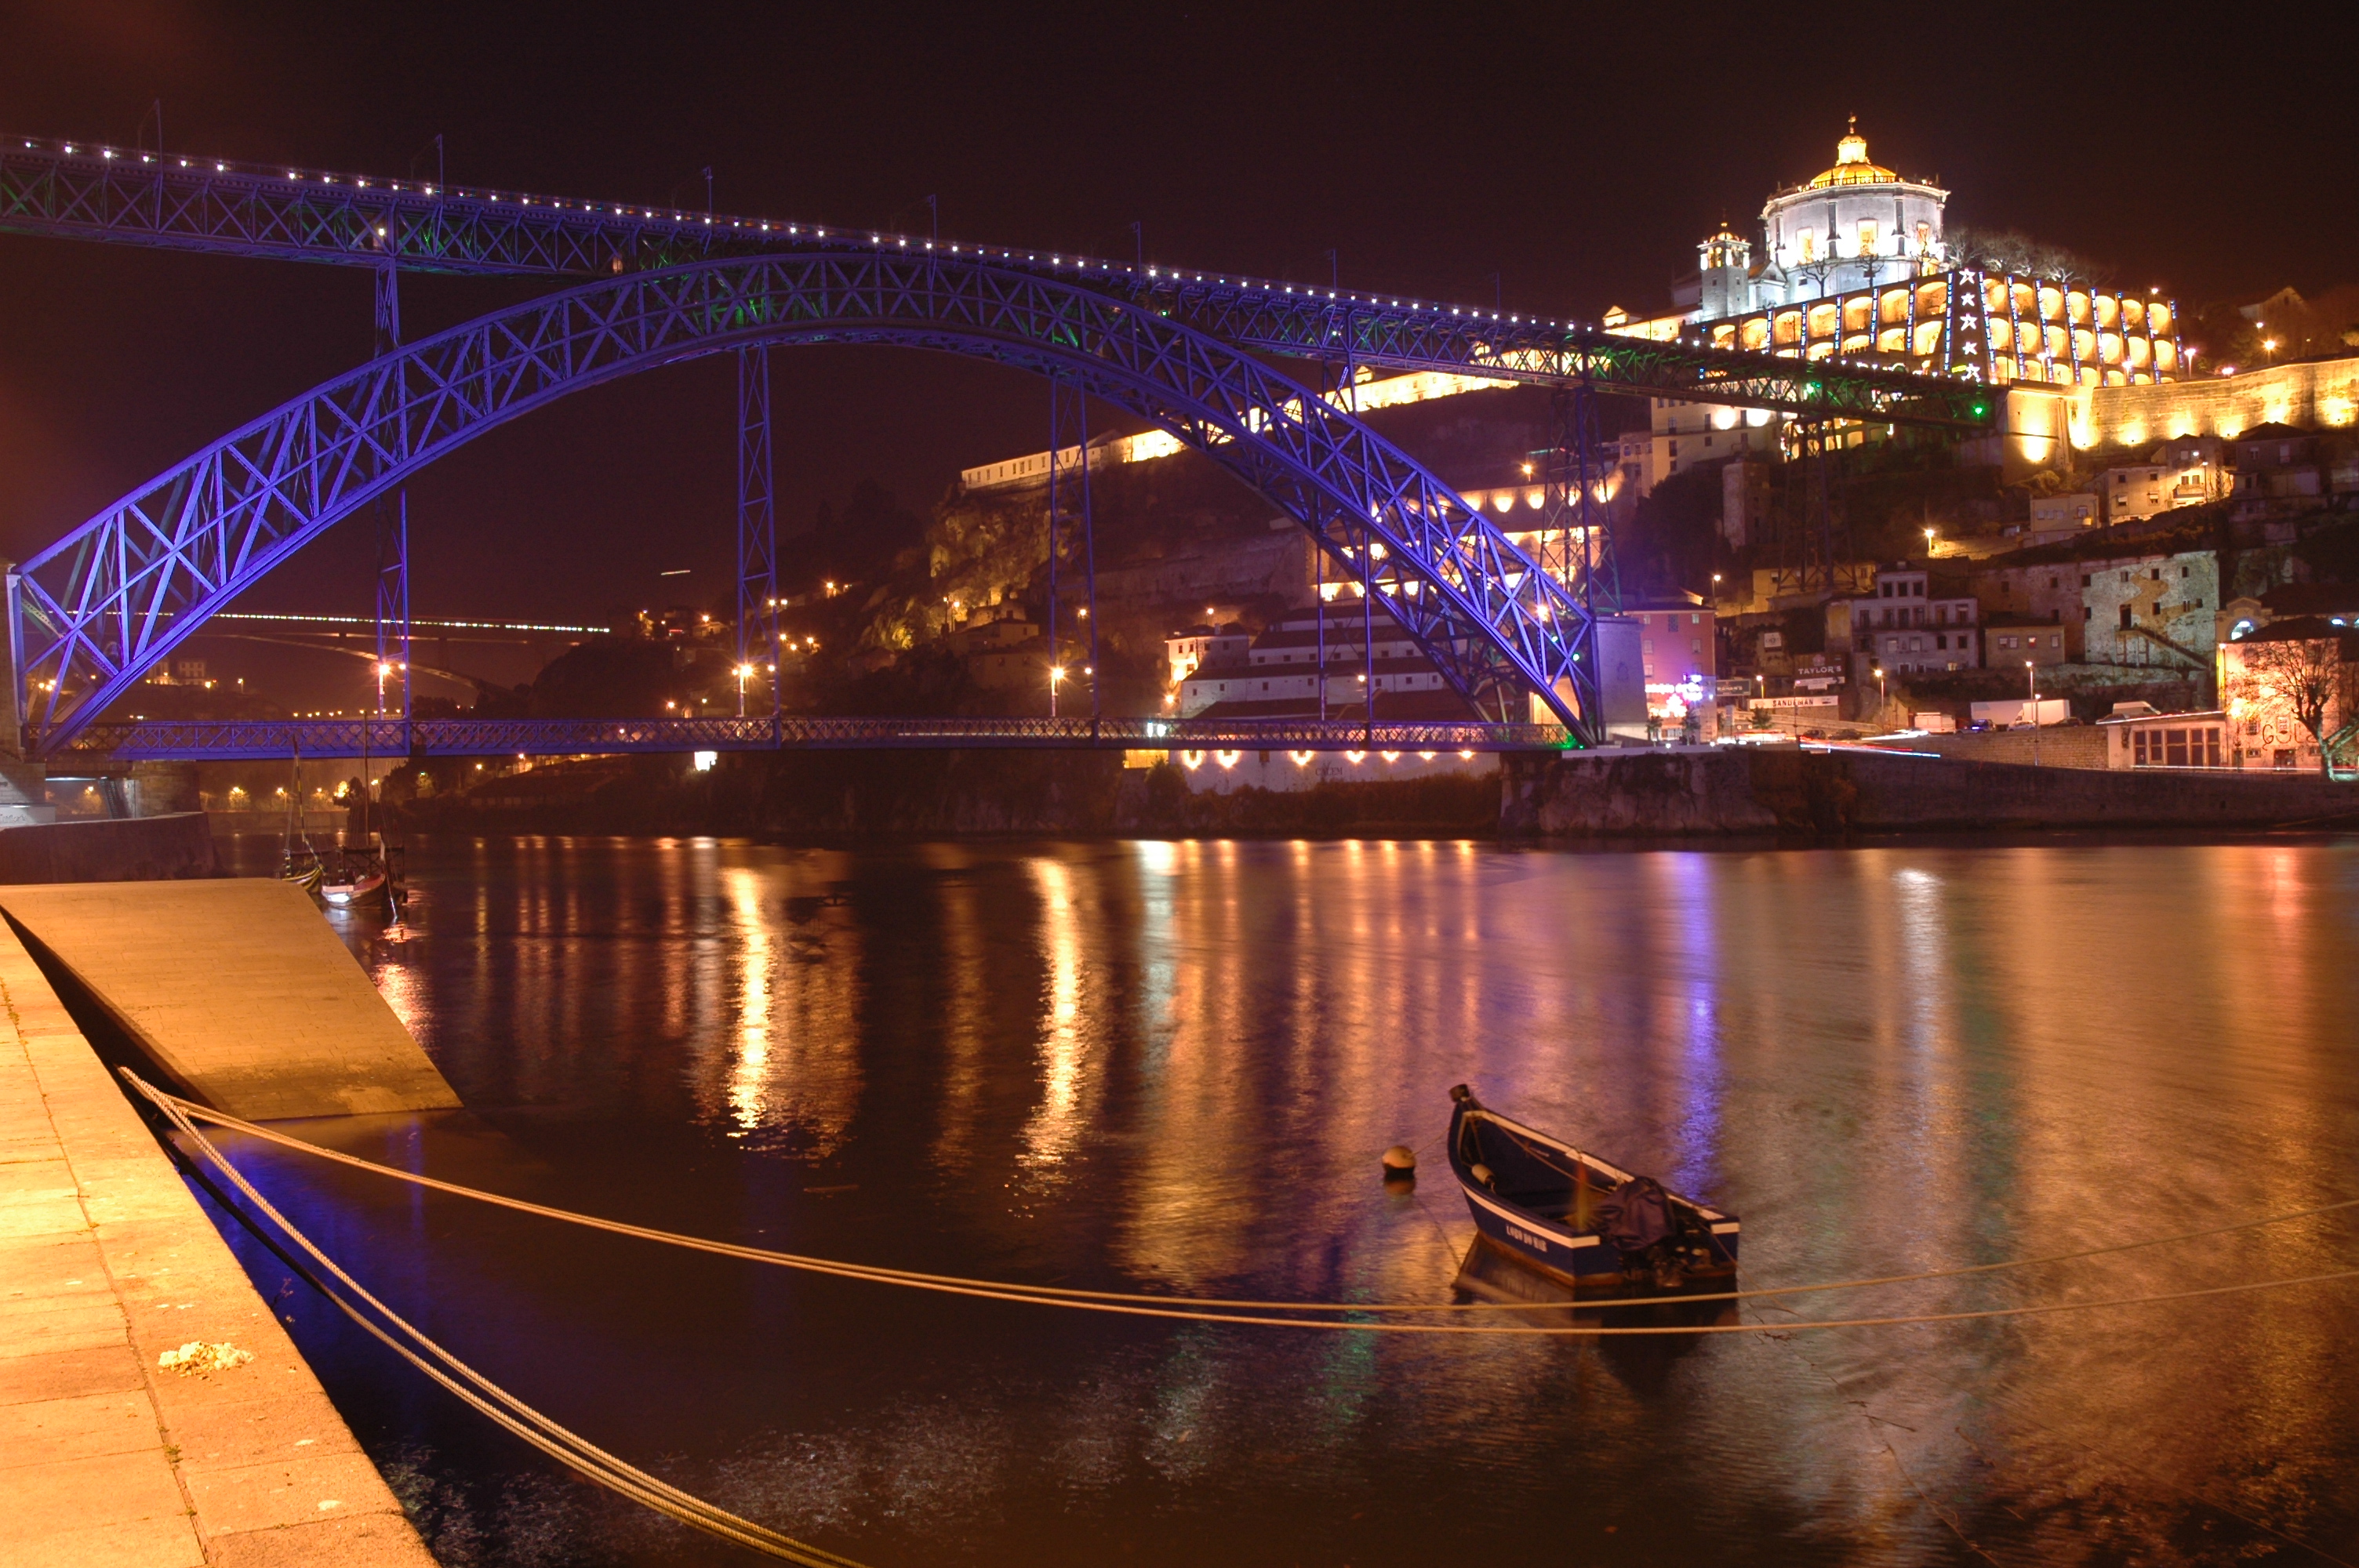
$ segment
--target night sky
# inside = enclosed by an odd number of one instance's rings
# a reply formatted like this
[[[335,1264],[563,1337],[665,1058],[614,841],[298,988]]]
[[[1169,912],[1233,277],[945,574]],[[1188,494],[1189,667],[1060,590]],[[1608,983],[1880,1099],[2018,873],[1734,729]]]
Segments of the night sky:
[[[1697,240],[1724,214],[1746,232],[1769,190],[1824,168],[1852,113],[1877,161],[1951,189],[1953,221],[2023,231],[2116,264],[2125,285],[2158,284],[2189,306],[2359,277],[2348,53],[2324,13],[2273,8],[2266,40],[2170,11],[1851,6],[1806,23],[1758,7],[1140,5],[926,11],[886,5],[220,5],[78,2],[0,7],[0,130],[131,144],[152,99],[162,99],[167,150],[401,176],[443,135],[451,182],[699,206],[709,164],[722,211],[922,232],[935,193],[945,236],[1125,254],[1137,220],[1151,260],[1324,280],[1334,247],[1345,285],[1487,302],[1496,272],[1507,308],[1552,314],[1662,308]],[[363,272],[0,236],[0,550],[18,559],[198,447],[367,355],[370,284]],[[417,615],[576,619],[681,595],[655,574],[685,566],[702,594],[726,593],[734,490],[732,373],[721,357],[592,391],[482,439],[413,484]],[[1014,372],[902,350],[802,349],[776,356],[782,527],[874,476],[921,511],[962,467],[1045,446],[1046,389]],[[365,613],[373,536],[350,524],[251,594],[248,607]],[[406,285],[405,324],[412,339],[535,290],[516,283],[422,277]]]

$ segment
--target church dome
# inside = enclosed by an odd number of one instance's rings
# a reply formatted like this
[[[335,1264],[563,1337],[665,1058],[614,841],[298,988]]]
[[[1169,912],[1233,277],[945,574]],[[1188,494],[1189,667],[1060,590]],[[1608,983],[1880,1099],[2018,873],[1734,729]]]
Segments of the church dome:
[[[1840,187],[1900,183],[1902,178],[1894,171],[1868,161],[1865,139],[1856,133],[1856,117],[1853,116],[1847,135],[1839,140],[1836,164],[1810,179],[1802,189],[1813,190]]]

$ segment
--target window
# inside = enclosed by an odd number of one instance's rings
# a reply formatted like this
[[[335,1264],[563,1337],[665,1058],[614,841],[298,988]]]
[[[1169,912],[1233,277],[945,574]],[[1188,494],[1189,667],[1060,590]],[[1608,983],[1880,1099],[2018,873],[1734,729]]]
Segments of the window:
[[[1935,646],[1938,651],[1946,651],[1949,646],[1948,637],[1944,634],[1937,634],[1935,640]]]
[[[1858,255],[1873,255],[1878,254],[1880,235],[1878,223],[1871,220],[1861,220],[1857,227]]]
[[[1799,242],[1800,259],[1805,263],[1814,263],[1817,259],[1816,235],[1812,229],[1805,228],[1800,232]]]
[[[2125,630],[2133,628],[2133,606],[2125,604],[2119,607],[2119,627]]]
[[[2015,649],[2017,645],[2017,639],[2012,635],[2002,635],[1997,639],[1999,646],[2003,649]]]

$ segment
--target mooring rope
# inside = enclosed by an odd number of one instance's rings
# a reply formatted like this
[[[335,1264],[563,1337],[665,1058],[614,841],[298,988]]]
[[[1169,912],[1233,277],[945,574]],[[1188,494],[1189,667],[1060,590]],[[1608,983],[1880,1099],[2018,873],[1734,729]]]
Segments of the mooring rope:
[[[203,1120],[321,1159],[485,1204],[625,1237],[819,1274],[995,1301],[1145,1317],[1347,1332],[1570,1336],[1604,1336],[1779,1332],[1959,1322],[2160,1303],[2358,1278],[2359,1268],[2154,1294],[1927,1314],[1753,1324],[1673,1325],[1570,1325],[1370,1322],[1336,1314],[1597,1309],[1776,1298],[1819,1292],[1926,1281],[2078,1260],[2226,1234],[2359,1207],[2354,1199],[2164,1237],[1982,1265],[1792,1287],[1554,1303],[1326,1303],[1188,1298],[1009,1283],[857,1264],[719,1241],[606,1219],[463,1186],[321,1147],[201,1106],[157,1088],[123,1068],[125,1078],[181,1127]],[[1324,1317],[1267,1315],[1277,1312],[1330,1314]],[[208,1156],[222,1158],[207,1142]]]
[[[359,1283],[270,1203],[197,1128],[183,1100],[159,1093],[127,1072],[124,1075],[192,1142],[232,1185],[296,1246],[384,1322],[380,1323],[316,1275],[307,1277],[349,1318],[424,1374],[509,1432],[588,1478],[679,1521],[766,1555],[812,1568],[864,1568],[855,1561],[795,1540],[680,1490],[603,1450],[516,1398],[452,1355]]]

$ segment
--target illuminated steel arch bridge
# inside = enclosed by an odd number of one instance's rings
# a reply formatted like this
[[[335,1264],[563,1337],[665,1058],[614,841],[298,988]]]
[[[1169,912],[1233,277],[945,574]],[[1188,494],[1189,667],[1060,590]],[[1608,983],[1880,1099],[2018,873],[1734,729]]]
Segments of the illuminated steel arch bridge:
[[[384,355],[289,402],[169,470],[24,564],[11,579],[11,616],[36,751],[55,752],[230,600],[310,539],[472,438],[580,388],[701,355],[809,341],[896,343],[982,357],[1054,377],[1156,425],[1221,463],[1297,520],[1388,610],[1477,711],[1507,721],[1535,690],[1577,734],[1599,708],[1587,609],[1466,503],[1363,424],[1250,356],[1129,300],[1063,281],[951,256],[825,253],[723,259],[622,276],[525,303]]]
[[[220,756],[374,749],[460,752],[891,744],[1506,747],[1594,742],[1603,730],[1593,610],[1402,451],[1255,356],[1273,352],[1916,423],[1973,427],[1988,417],[1983,389],[1901,374],[1623,339],[1559,322],[1051,254],[482,191],[462,192],[296,170],[265,170],[14,138],[0,152],[0,229],[375,267],[381,356],[231,434],[88,521],[10,577],[10,635],[31,751]],[[390,736],[237,726],[96,726],[92,720],[173,646],[302,544],[473,436],[582,386],[707,353],[740,353],[740,657],[775,579],[764,351],[771,345],[821,341],[896,343],[980,356],[1029,370],[1147,420],[1219,461],[1301,524],[1417,641],[1487,725],[1208,725],[1194,720],[929,721],[903,734],[883,721],[667,720],[601,732],[474,734],[475,721],[421,722]],[[405,348],[398,347],[398,269],[598,277]],[[1530,691],[1565,728],[1515,723]]]

